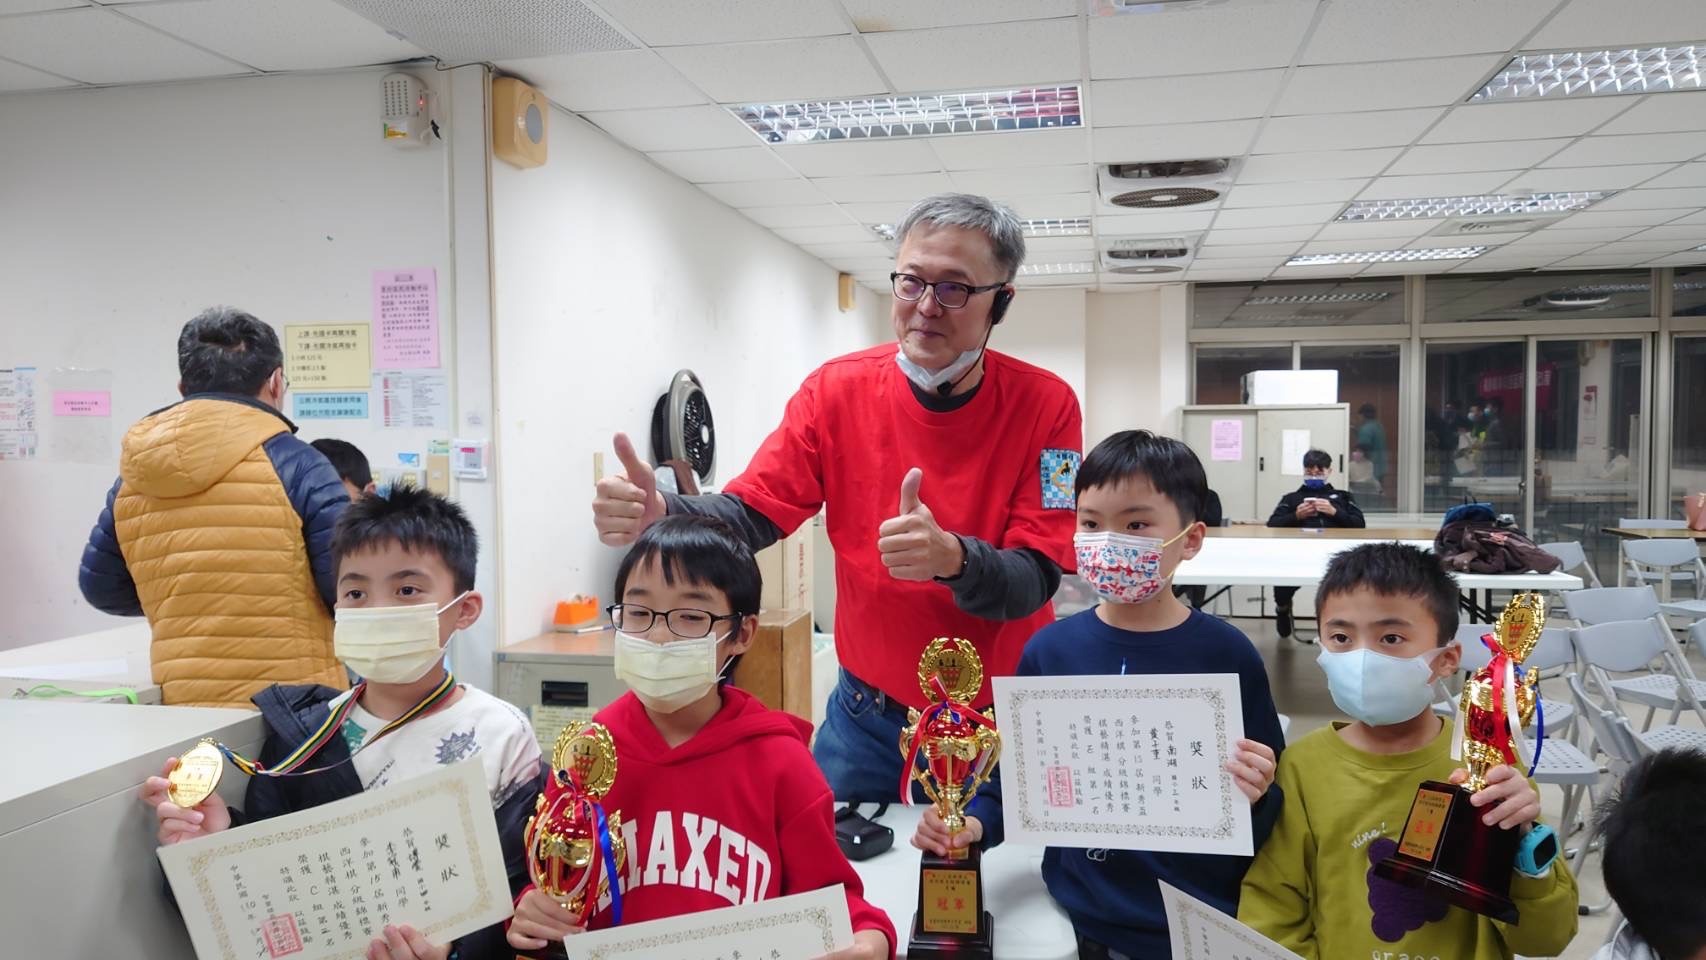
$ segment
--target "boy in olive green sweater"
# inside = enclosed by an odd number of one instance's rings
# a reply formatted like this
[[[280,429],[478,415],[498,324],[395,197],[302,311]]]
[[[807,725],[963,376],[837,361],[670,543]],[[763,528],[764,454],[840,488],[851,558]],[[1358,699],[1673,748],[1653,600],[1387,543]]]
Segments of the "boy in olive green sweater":
[[[1453,726],[1432,713],[1433,684],[1458,670],[1456,585],[1427,551],[1395,543],[1367,544],[1334,557],[1317,593],[1323,651],[1319,657],[1335,702],[1354,722],[1332,724],[1288,745],[1280,760],[1276,783],[1285,801],[1277,823],[1243,880],[1238,918],[1308,960],[1510,960],[1514,955],[1557,956],[1576,933],[1577,888],[1562,859],[1540,862],[1557,845],[1541,843],[1539,795],[1532,784],[1509,765],[1488,772],[1486,787],[1470,798],[1488,824],[1523,831],[1525,843],[1509,888],[1521,922],[1508,925],[1454,906],[1432,892],[1410,888],[1376,876],[1372,866],[1394,853],[1419,784],[1428,779],[1462,783],[1468,775],[1450,757]]]

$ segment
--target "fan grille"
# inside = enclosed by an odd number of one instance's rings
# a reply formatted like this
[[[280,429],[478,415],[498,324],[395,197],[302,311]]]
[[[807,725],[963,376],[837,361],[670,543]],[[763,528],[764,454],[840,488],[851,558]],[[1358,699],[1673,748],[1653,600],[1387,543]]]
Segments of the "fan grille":
[[[707,399],[701,390],[695,389],[688,397],[684,405],[682,420],[683,445],[692,468],[702,477],[708,477],[715,461],[715,437],[712,413]]]
[[[1109,268],[1107,272],[1126,275],[1160,274],[1178,272],[1182,270],[1182,266],[1163,264],[1132,264]]]
[[[1111,203],[1119,207],[1150,209],[1162,209],[1195,205],[1212,201],[1220,196],[1219,191],[1198,187],[1180,188],[1151,188],[1120,193],[1111,198]]]

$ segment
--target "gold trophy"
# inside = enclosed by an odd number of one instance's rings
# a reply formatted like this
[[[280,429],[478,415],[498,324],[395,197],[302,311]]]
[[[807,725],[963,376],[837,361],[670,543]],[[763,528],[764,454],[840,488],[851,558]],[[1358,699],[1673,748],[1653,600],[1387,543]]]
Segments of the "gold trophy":
[[[902,731],[900,748],[906,764],[901,789],[903,801],[910,802],[912,781],[917,781],[946,825],[951,838],[965,828],[965,807],[989,779],[1000,752],[1000,735],[994,728],[993,713],[981,714],[968,707],[984,685],[981,659],[972,644],[963,638],[937,638],[930,643],[921,659],[918,676],[922,690],[932,704],[923,711],[909,710],[909,725]],[[978,847],[952,848],[947,856],[923,853],[918,902],[907,952],[909,958],[949,957],[962,958],[992,958],[992,917],[984,908]]]
[[[1455,905],[1509,923],[1518,923],[1518,911],[1509,896],[1510,878],[1517,855],[1521,832],[1484,824],[1469,797],[1486,786],[1486,775],[1494,766],[1519,764],[1522,731],[1534,714],[1538,697],[1538,670],[1519,671],[1539,640],[1546,618],[1545,600],[1537,593],[1522,593],[1513,597],[1484,641],[1494,653],[1491,662],[1466,681],[1460,701],[1452,756],[1464,764],[1470,777],[1460,786],[1437,781],[1424,782],[1419,789],[1400,839],[1398,851],[1374,867],[1376,875],[1413,887],[1435,890]]]
[[[561,732],[552,751],[551,773],[523,834],[530,876],[537,889],[577,916],[577,925],[584,927],[606,892],[611,896],[613,920],[620,924],[621,912],[618,879],[626,854],[619,813],[605,814],[600,802],[613,785],[617,769],[617,757],[610,731],[599,723],[572,721]],[[543,956],[564,956],[562,944],[553,944]]]

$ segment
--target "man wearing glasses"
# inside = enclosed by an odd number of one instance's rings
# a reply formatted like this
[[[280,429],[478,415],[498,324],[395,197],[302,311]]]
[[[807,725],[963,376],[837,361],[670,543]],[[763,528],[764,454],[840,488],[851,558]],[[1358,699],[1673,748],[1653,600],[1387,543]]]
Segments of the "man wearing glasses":
[[[782,424],[765,440],[746,471],[717,494],[697,497],[660,493],[651,470],[622,435],[615,442],[627,474],[600,481],[593,509],[602,542],[624,546],[665,513],[711,514],[735,524],[755,551],[770,545],[824,509],[837,578],[836,645],[842,671],[814,745],[814,755],[839,800],[894,800],[902,782],[898,738],[908,710],[928,704],[918,676],[919,657],[932,638],[954,635],[975,643],[989,676],[1012,674],[1026,639],[1053,618],[1049,600],[1072,561],[1073,483],[1082,445],[1081,409],[1070,387],[1052,373],[985,349],[1015,294],[1012,284],[1025,253],[1021,223],[1010,209],[982,197],[949,193],[924,199],[902,221],[893,287],[892,322],[898,345],[887,344],[831,360],[810,374],[788,403]],[[990,703],[987,682],[973,706]]]

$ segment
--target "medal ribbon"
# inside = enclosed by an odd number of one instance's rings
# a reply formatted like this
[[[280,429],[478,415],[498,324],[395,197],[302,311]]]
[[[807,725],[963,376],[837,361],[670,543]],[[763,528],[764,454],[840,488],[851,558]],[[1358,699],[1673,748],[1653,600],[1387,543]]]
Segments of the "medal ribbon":
[[[223,743],[214,744],[230,762],[246,775],[276,777],[319,773],[353,761],[355,755],[412,720],[430,711],[454,693],[457,684],[448,669],[442,682],[402,715],[387,724],[350,753],[349,757],[337,763],[308,770],[299,769],[315,756],[340,730],[357,703],[366,686],[365,680],[358,684],[339,708],[331,713],[316,732],[276,765],[270,768],[241,756]]]
[[[585,802],[590,805],[596,817],[596,831],[603,862],[606,873],[611,901],[612,924],[619,927],[622,922],[622,893],[609,825],[605,812],[600,804],[589,799]],[[596,898],[588,898],[591,903],[596,904]],[[630,850],[630,856],[635,855]]]
[[[1489,665],[1493,708],[1504,715],[1505,722],[1496,726],[1493,743],[1499,750],[1506,763],[1527,768],[1530,777],[1537,765],[1539,754],[1539,743],[1531,761],[1526,740],[1523,734],[1517,700],[1517,665],[1511,656],[1498,645],[1491,634],[1484,634],[1481,640],[1494,655]],[[1541,722],[1540,735],[1544,737],[1543,716],[1538,689],[1535,693],[1536,709]]]
[[[930,682],[936,701],[921,713],[908,748],[907,759],[902,771],[899,789],[903,803],[908,806],[914,805],[910,785],[914,777],[917,759],[922,749],[928,724],[943,711],[950,710],[962,713],[976,725],[993,729],[994,723],[969,707],[956,704],[950,699],[948,691],[939,676],[933,676]],[[975,768],[975,773],[981,773],[983,761],[980,757],[979,767]]]

